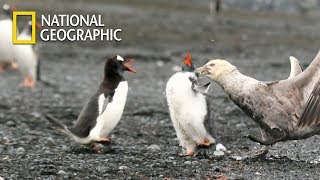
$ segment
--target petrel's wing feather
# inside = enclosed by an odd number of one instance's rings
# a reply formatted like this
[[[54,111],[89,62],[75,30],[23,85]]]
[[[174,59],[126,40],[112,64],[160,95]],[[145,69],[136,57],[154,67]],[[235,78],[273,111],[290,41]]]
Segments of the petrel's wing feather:
[[[315,111],[318,107],[314,105],[318,101],[315,95],[317,90],[316,85],[320,78],[320,50],[314,59],[310,64],[304,71],[297,75],[291,78],[285,79],[271,85],[273,92],[281,102],[287,106],[286,110],[290,115],[294,115],[297,117],[292,119],[295,123],[299,123],[300,127],[301,126],[306,124],[302,123],[310,120],[305,120],[311,118],[312,111]],[[302,114],[305,116],[302,119]],[[309,122],[307,124],[313,124]]]
[[[299,60],[296,58],[292,56],[289,57],[291,66],[290,74],[288,78],[289,79],[294,77],[298,75],[303,72],[302,66],[300,64]]]
[[[303,111],[301,118],[299,119],[298,126],[301,127],[309,126],[318,125],[320,124],[320,81],[318,81],[315,85],[311,94],[310,95],[308,100]]]

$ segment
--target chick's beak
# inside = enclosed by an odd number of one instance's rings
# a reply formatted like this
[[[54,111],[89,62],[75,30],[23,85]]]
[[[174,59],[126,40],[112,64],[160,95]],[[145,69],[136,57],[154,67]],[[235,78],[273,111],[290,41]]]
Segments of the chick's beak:
[[[208,74],[209,74],[208,69],[206,66],[202,66],[204,67],[197,68],[196,71],[200,76],[204,76]]]
[[[127,59],[124,64],[124,65],[126,69],[126,70],[131,72],[136,73],[136,70],[131,67],[129,63],[131,62],[135,62],[136,60],[131,59]]]

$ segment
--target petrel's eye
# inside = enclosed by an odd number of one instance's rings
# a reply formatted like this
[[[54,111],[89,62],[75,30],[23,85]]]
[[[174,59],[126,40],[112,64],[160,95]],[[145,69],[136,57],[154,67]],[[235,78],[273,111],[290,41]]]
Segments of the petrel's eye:
[[[212,67],[216,65],[214,64],[210,64],[211,67],[212,65]]]

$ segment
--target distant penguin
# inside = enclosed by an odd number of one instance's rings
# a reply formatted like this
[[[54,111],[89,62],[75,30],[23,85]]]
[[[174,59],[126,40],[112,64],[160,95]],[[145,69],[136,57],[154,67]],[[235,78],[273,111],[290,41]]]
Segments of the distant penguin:
[[[124,71],[137,72],[128,64],[134,60],[129,59],[125,59],[118,55],[107,60],[104,69],[104,78],[99,87],[96,93],[94,93],[82,110],[76,122],[72,127],[68,127],[49,115],[45,115],[47,119],[58,127],[61,131],[65,133],[75,141],[82,144],[92,145],[97,154],[101,152],[98,145],[100,143],[108,143],[112,141],[107,137],[111,131],[115,128],[121,118],[126,101],[128,89],[128,84],[123,75]]]
[[[178,138],[183,149],[183,153],[188,156],[195,155],[197,146],[207,147],[216,142],[214,137],[215,133],[213,129],[209,126],[205,127],[206,122],[210,119],[210,112],[208,102],[206,99],[205,95],[204,95],[194,88],[196,82],[198,78],[197,74],[194,72],[195,68],[191,60],[191,56],[189,53],[184,60],[184,65],[181,72],[174,74],[168,81],[166,87],[166,94],[170,115],[172,121]],[[217,144],[216,148],[220,150],[226,150],[222,144]],[[206,90],[209,88],[208,86]]]
[[[7,4],[4,4],[0,12],[0,72],[2,72],[5,70],[6,66],[11,65],[12,69],[17,69],[18,67],[17,63],[14,60],[14,56],[12,40],[12,13],[14,9],[13,7]]]
[[[40,66],[38,58],[38,48],[36,44],[32,45],[28,44],[20,44],[14,46],[14,56],[19,66],[20,71],[25,79],[21,85],[25,87],[34,87],[37,80],[40,80]],[[30,20],[25,26],[22,32],[19,34],[18,39],[23,40],[27,40],[31,39],[32,28],[32,24]],[[38,28],[42,27],[38,23],[36,26]]]

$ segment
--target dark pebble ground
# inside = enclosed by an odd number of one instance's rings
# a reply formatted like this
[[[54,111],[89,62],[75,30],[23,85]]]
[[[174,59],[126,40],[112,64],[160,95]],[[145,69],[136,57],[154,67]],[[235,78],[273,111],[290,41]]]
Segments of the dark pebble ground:
[[[272,147],[267,157],[259,160],[236,161],[232,158],[259,150],[260,146],[243,137],[249,133],[258,134],[259,130],[256,124],[243,113],[228,99],[217,85],[213,86],[210,93],[211,108],[213,112],[212,118],[216,123],[219,138],[230,152],[223,156],[213,156],[213,148],[203,150],[195,157],[180,157],[181,150],[176,139],[174,129],[168,114],[164,92],[166,81],[174,72],[175,66],[180,64],[187,52],[191,52],[194,62],[198,67],[213,58],[222,58],[231,61],[243,73],[261,80],[274,80],[287,78],[290,68],[288,56],[293,55],[302,61],[302,65],[306,67],[318,51],[320,46],[319,15],[311,15],[234,11],[226,11],[217,16],[210,16],[207,4],[194,1],[183,3],[156,0],[152,2],[147,0],[129,1],[61,1],[30,1],[16,0],[17,8],[28,10],[37,10],[38,14],[45,13],[52,14],[56,13],[65,14],[77,13],[82,14],[94,13],[103,15],[104,22],[110,28],[123,28],[122,41],[118,43],[51,43],[39,41],[42,78],[52,84],[38,83],[35,89],[26,89],[18,86],[21,80],[19,72],[10,70],[0,75],[0,177],[7,179],[129,179],[179,179],[184,178],[207,179],[224,178],[235,179],[320,179],[320,137],[315,136],[305,140],[278,143]],[[94,154],[90,149],[72,142],[58,132],[45,120],[44,115],[48,113],[60,119],[63,123],[71,125],[76,118],[85,102],[97,88],[103,74],[104,57],[117,54],[137,59],[135,66],[137,74],[125,73],[130,87],[124,114],[119,124],[110,135],[116,144],[104,147],[104,154]]]

